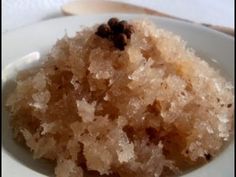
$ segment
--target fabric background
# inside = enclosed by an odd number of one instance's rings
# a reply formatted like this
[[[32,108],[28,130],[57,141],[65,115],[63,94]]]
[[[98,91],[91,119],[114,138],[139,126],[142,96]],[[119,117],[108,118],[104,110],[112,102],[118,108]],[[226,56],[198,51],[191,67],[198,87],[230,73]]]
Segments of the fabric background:
[[[180,17],[199,22],[207,23],[217,25],[221,25],[229,27],[234,27],[234,0],[119,0],[121,1],[151,8]],[[61,5],[72,0],[2,0],[2,26],[2,32],[6,32],[17,28],[23,26],[47,19],[63,16],[60,9]]]

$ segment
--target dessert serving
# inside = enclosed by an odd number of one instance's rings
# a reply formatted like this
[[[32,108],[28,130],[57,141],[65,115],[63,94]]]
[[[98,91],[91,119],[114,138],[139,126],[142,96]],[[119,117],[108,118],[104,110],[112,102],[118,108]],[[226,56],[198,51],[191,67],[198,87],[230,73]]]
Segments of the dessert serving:
[[[43,60],[43,65],[18,72],[16,80],[16,88],[8,97],[6,105],[10,113],[11,118],[10,122],[14,137],[18,142],[26,145],[32,151],[34,159],[43,158],[56,162],[55,173],[56,177],[86,177],[86,171],[92,171],[100,175],[111,175],[123,177],[160,177],[175,176],[207,162],[216,156],[231,136],[233,127],[234,101],[233,86],[205,61],[197,56],[192,49],[186,48],[186,42],[173,33],[157,27],[150,22],[138,20],[128,21],[111,18],[107,22],[83,29],[73,37],[66,36],[58,41],[47,56]]]

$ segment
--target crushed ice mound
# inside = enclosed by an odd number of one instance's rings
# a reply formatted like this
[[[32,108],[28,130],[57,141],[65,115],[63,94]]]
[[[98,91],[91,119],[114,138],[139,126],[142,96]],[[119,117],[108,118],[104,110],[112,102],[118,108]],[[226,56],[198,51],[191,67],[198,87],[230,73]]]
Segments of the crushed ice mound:
[[[96,35],[96,26],[84,29],[72,38],[66,36],[57,42],[46,59],[42,66],[18,73],[16,90],[8,98],[7,105],[12,117],[11,125],[16,139],[26,144],[33,153],[34,158],[44,158],[58,162],[54,172],[57,177],[82,177],[85,170],[97,171],[100,175],[107,174],[117,174],[122,177],[158,177],[165,174],[178,173],[200,163],[204,163],[216,154],[229,138],[232,130],[234,104],[233,99],[232,86],[202,59],[196,56],[192,50],[186,48],[185,43],[180,37],[162,29],[157,28],[149,22],[143,21],[130,21],[133,32],[129,40],[123,37],[125,44],[120,51],[111,40]]]

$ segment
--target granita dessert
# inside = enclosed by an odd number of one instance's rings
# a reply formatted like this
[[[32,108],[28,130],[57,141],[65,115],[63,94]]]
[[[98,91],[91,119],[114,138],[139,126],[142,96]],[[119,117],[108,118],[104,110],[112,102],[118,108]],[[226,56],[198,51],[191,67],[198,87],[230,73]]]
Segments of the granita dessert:
[[[40,66],[19,72],[16,79],[16,88],[7,99],[7,107],[11,116],[11,125],[15,139],[24,144],[31,150],[35,159],[42,158],[51,160],[56,162],[55,173],[56,177],[84,177],[86,171],[93,171],[100,175],[114,175],[122,177],[165,177],[171,175],[177,175],[214,158],[231,136],[233,127],[234,101],[233,86],[203,60],[195,55],[193,50],[186,48],[186,44],[180,37],[165,30],[158,28],[150,22],[138,20],[128,21],[111,18],[108,22],[84,29],[71,38],[66,36],[57,42]]]

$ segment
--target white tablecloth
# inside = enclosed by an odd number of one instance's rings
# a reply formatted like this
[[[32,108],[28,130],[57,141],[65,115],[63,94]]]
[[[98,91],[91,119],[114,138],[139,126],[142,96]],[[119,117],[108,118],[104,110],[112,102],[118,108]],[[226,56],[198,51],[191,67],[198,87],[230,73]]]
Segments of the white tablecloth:
[[[198,22],[208,23],[210,24],[221,25],[230,27],[234,27],[234,0],[119,0],[121,1],[131,3],[138,5],[144,6],[177,16]],[[23,26],[47,19],[58,17],[62,15],[60,8],[62,4],[63,4],[72,0],[2,0],[2,11],[3,9],[2,26],[3,24],[2,32],[6,32],[17,28]]]

